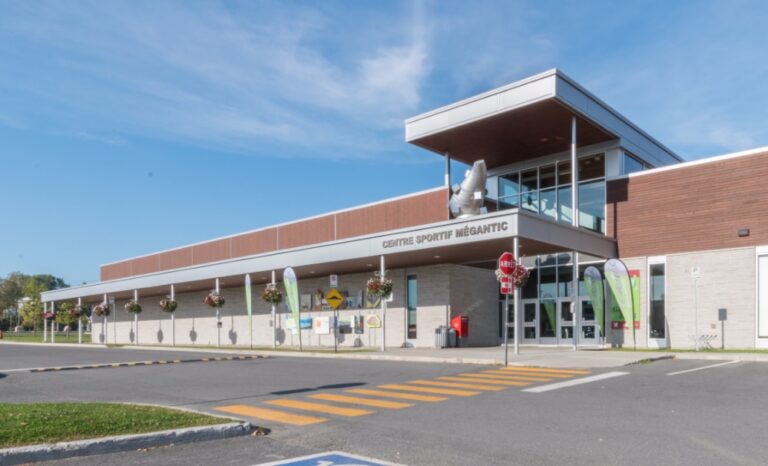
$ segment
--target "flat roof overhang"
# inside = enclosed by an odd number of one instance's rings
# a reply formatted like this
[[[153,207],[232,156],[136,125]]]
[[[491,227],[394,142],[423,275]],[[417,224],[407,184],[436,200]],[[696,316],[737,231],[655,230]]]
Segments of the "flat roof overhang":
[[[406,141],[442,155],[449,154],[451,158],[469,164],[484,158],[489,169],[569,150],[572,139],[571,122],[575,116],[577,125],[576,141],[579,148],[612,141],[620,141],[622,145],[655,166],[668,165],[682,160],[670,150],[634,125],[561,72],[555,69],[411,118],[405,121]]]
[[[521,256],[528,256],[575,250],[583,253],[606,258],[617,257],[616,241],[608,237],[516,209],[377,234],[219,262],[45,292],[41,295],[44,302],[70,302],[80,298],[87,302],[100,302],[104,293],[119,300],[132,297],[134,288],[139,290],[139,298],[168,295],[172,283],[177,293],[209,290],[213,288],[215,279],[219,277],[222,288],[243,286],[245,274],[250,274],[254,285],[269,283],[272,271],[276,270],[278,282],[285,267],[292,266],[300,279],[314,278],[331,274],[372,273],[379,269],[379,257],[384,255],[387,269],[443,264],[469,264],[495,260],[504,251],[511,250],[515,235],[519,238]]]

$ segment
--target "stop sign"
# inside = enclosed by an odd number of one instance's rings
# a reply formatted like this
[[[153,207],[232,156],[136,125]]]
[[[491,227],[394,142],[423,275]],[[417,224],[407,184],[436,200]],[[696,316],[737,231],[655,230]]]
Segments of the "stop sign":
[[[510,252],[505,252],[498,258],[499,268],[503,274],[507,275],[511,275],[514,271],[516,264],[515,260],[513,256]]]

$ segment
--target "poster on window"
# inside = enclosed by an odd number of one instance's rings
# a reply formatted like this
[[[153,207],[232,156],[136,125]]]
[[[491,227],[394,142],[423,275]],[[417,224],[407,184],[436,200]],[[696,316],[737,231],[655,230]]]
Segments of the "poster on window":
[[[313,325],[314,333],[320,335],[326,335],[330,334],[330,317],[315,317]]]

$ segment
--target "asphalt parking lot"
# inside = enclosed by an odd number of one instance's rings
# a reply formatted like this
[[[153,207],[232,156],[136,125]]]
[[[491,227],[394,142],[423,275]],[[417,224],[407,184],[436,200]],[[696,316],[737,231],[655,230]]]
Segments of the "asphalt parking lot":
[[[0,402],[71,400],[92,401],[130,401],[161,404],[236,416],[271,429],[269,436],[241,438],[66,460],[56,464],[218,464],[249,465],[325,451],[339,450],[408,465],[511,464],[635,464],[657,462],[668,464],[765,464],[764,392],[768,379],[768,364],[747,362],[676,360],[579,372],[567,369],[512,369],[484,366],[277,357],[247,360],[211,360],[210,354],[136,350],[27,347],[4,345],[0,349]],[[210,360],[180,364],[157,364],[46,372],[13,371],[19,369],[56,366],[160,360],[176,358]],[[321,419],[316,422],[292,422],[306,418]]]

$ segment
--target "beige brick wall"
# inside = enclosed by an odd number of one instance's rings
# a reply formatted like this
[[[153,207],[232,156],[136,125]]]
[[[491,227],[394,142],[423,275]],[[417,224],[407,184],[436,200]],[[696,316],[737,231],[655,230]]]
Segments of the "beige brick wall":
[[[452,317],[462,314],[469,315],[469,331],[468,346],[492,346],[500,343],[499,334],[499,303],[498,299],[499,287],[493,270],[457,265],[450,268],[450,313]]]
[[[725,324],[725,348],[755,348],[755,322],[756,290],[755,247],[741,248],[670,255],[666,256],[666,299],[667,345],[672,348],[694,348],[695,311],[698,307],[698,334],[708,336],[712,347],[719,348],[721,344],[721,326],[718,320],[718,308],[728,308],[728,318]],[[641,273],[641,326],[636,335],[638,347],[645,348],[648,344],[648,275],[647,258],[628,258],[623,260],[629,269],[639,269]],[[631,347],[632,339],[631,330],[621,331],[611,330],[609,343]],[[690,270],[697,265],[701,272],[696,289],[698,306],[694,306],[694,282]]]
[[[386,319],[386,342],[388,347],[434,347],[434,329],[447,323],[451,264],[387,271],[394,284],[393,300],[387,304]],[[217,342],[215,310],[210,309],[202,302],[207,292],[183,292],[182,287],[177,287],[178,308],[175,314],[175,340],[178,345],[216,346]],[[222,347],[250,345],[250,339],[243,287],[222,288],[227,303],[221,310],[222,327],[220,335]],[[170,316],[160,310],[157,304],[162,296],[138,296],[143,309],[138,322],[138,344],[171,345],[173,329]],[[125,300],[117,300],[112,315],[107,318],[107,343],[128,344],[137,342],[133,315],[124,310]],[[260,299],[261,285],[253,286],[253,345],[260,347],[271,347],[273,339],[273,328],[271,324],[271,306]],[[418,289],[417,338],[409,340],[406,333],[405,293],[406,277],[409,273],[416,275]],[[343,347],[359,346],[380,347],[383,329],[370,329],[366,327],[363,334],[339,334],[339,345]],[[277,308],[276,330],[278,346],[298,346],[299,336],[286,329],[287,307],[284,301]],[[339,291],[348,291],[351,295],[364,290],[367,279],[374,274],[370,273],[339,275]],[[302,345],[333,348],[333,334],[319,335],[310,329],[301,331]],[[299,281],[299,294],[312,293],[319,289],[325,293],[330,289],[328,276]],[[340,321],[349,320],[354,316],[380,315],[380,307],[373,309],[348,309],[339,311]],[[94,320],[94,341],[103,341],[103,326],[101,317]],[[332,311],[301,312],[302,317],[333,316]]]

